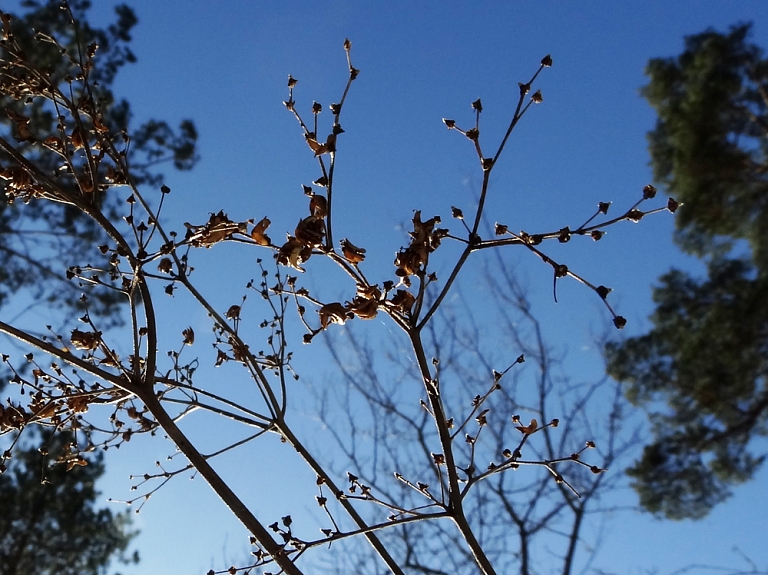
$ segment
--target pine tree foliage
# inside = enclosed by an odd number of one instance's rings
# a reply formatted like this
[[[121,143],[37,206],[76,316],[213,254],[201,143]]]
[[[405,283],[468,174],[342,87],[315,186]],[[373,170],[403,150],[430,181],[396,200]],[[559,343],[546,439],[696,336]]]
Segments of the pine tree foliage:
[[[104,29],[90,27],[87,16],[92,3],[87,0],[77,0],[69,4],[71,16],[55,1],[24,0],[22,15],[7,14],[8,22],[13,25],[15,42],[44,69],[52,70],[52,81],[75,82],[76,78],[68,78],[56,65],[62,53],[82,57],[87,46],[98,46],[100,65],[87,73],[95,89],[90,97],[77,102],[81,110],[98,109],[105,129],[126,133],[131,126],[132,113],[128,101],[114,97],[112,86],[120,68],[137,60],[130,48],[131,31],[138,21],[132,9],[122,4],[115,7],[115,21]],[[106,240],[102,230],[72,206],[60,203],[36,203],[21,209],[3,194],[0,202],[0,307],[23,288],[36,302],[45,301],[64,309],[70,308],[66,302],[76,298],[76,287],[70,283],[57,281],[56,264],[61,261],[74,263],[80,255]],[[32,136],[48,143],[48,148],[55,147],[58,130],[56,111],[33,98],[27,88],[17,88],[31,71],[20,68],[7,67],[0,71],[0,125],[10,127],[17,148],[36,163],[53,173],[61,173],[62,165],[57,156],[34,145]],[[172,163],[179,170],[190,170],[197,161],[196,146],[197,133],[193,121],[183,120],[176,131],[165,121],[149,120],[131,129],[132,139],[128,154],[132,168],[130,176],[137,183],[162,184],[162,175],[153,169],[157,164]],[[91,312],[117,320],[115,301],[108,293],[93,298]],[[7,181],[12,179],[12,160],[7,149],[0,148],[0,176]],[[98,200],[107,209],[114,206],[115,199],[102,190],[97,190]],[[72,16],[78,20],[78,27],[71,26]]]
[[[130,529],[129,513],[115,514],[108,508],[96,508],[95,503],[99,495],[94,484],[104,472],[101,453],[96,453],[84,458],[73,453],[69,444],[73,437],[63,434],[43,437],[39,448],[16,449],[0,480],[0,575],[98,575],[106,572],[111,560],[116,558],[126,562],[138,562],[138,554],[126,555],[125,553],[134,534]]]
[[[647,334],[607,346],[609,374],[625,383],[631,401],[665,406],[651,417],[655,437],[630,472],[644,508],[671,518],[699,518],[730,495],[730,486],[749,479],[765,458],[764,436],[768,433],[768,191],[768,61],[759,47],[749,42],[750,25],[739,25],[722,34],[712,30],[686,38],[684,52],[676,58],[653,59],[646,68],[650,81],[643,93],[659,114],[656,128],[648,135],[655,179],[682,203],[676,223],[676,241],[686,251],[704,260],[708,274],[704,279],[676,269],[663,276],[654,291],[653,329]]]

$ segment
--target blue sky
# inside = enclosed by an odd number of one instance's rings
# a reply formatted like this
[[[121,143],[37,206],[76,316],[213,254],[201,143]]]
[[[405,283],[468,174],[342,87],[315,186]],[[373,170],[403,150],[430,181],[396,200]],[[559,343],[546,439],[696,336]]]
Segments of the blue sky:
[[[288,73],[300,80],[294,96],[305,114],[314,99],[324,104],[338,100],[347,76],[342,41],[351,38],[353,63],[361,71],[344,109],[335,219],[344,236],[369,250],[370,269],[391,270],[393,254],[405,242],[403,228],[415,208],[448,221],[452,204],[470,211],[481,177],[471,145],[457,133],[447,131],[441,119],[449,116],[465,127],[472,124],[471,102],[482,97],[484,110],[481,127],[488,149],[500,140],[516,101],[517,81],[527,81],[543,56],[551,53],[555,64],[539,80],[545,101],[527,114],[495,171],[488,207],[489,218],[524,230],[548,230],[583,222],[601,200],[628,207],[651,179],[644,136],[654,123],[654,113],[638,93],[648,58],[679,54],[684,35],[754,19],[753,40],[768,48],[768,10],[758,1],[640,2],[606,1],[584,2],[273,2],[259,1],[137,0],[131,3],[139,19],[132,44],[139,62],[121,72],[115,91],[131,101],[136,118],[194,119],[200,133],[201,163],[189,174],[167,173],[167,184],[173,189],[164,217],[179,231],[182,222],[203,223],[211,213],[222,209],[235,219],[271,217],[273,238],[290,229],[307,206],[300,187],[318,176],[297,124],[283,107]],[[665,523],[627,512],[612,519],[595,566],[633,575],[655,567],[663,574],[692,563],[739,565],[734,545],[766,569],[768,557],[763,538],[768,529],[767,476],[764,470],[756,481],[738,488],[733,499],[702,522]],[[152,498],[135,520],[142,533],[135,542],[144,560],[135,573],[193,574],[224,567],[246,549],[244,533],[202,482],[178,479]],[[629,334],[646,329],[652,282],[672,265],[696,266],[678,253],[671,242],[672,218],[662,213],[650,221],[613,228],[604,241],[567,246],[568,265],[592,281],[613,287],[612,300],[629,320]],[[609,318],[594,296],[574,283],[561,282],[557,306],[551,300],[551,269],[516,252],[509,256],[520,268],[556,345],[567,345],[556,333],[566,332],[570,367],[579,376],[594,376],[603,367],[593,341]],[[282,487],[313,478],[300,464],[281,460],[279,471],[264,463],[275,455],[254,456],[225,462],[238,484],[259,494],[257,511],[274,518],[296,510],[270,505],[270,474],[279,473]],[[203,285],[224,310],[242,292],[240,277],[254,262],[254,255],[195,253],[200,269],[215,269]],[[126,475],[144,473],[170,449],[135,440],[110,459],[104,495],[128,498]],[[97,0],[95,20],[105,22],[115,2]],[[175,307],[183,322],[205,326],[205,317]],[[318,359],[302,349],[305,367]],[[627,490],[624,505],[634,505],[634,495]]]

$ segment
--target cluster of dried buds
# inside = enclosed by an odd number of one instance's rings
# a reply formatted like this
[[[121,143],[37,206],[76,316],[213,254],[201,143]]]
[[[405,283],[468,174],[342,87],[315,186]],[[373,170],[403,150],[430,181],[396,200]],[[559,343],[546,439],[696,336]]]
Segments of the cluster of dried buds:
[[[1,13],[4,30],[2,43],[4,52],[0,68],[3,78],[0,84],[0,92],[16,101],[29,103],[36,98],[43,98],[52,102],[56,109],[57,124],[53,134],[36,134],[32,124],[32,118],[9,107],[5,111],[13,126],[13,138],[18,142],[43,148],[59,158],[55,176],[68,175],[73,178],[74,188],[65,192],[87,197],[97,191],[106,189],[109,185],[124,184],[126,180],[118,162],[110,162],[102,170],[101,165],[107,156],[116,157],[110,131],[90,89],[83,89],[80,94],[67,96],[50,79],[54,74],[30,73],[30,64],[24,60],[23,52],[14,39],[10,24],[10,15]],[[12,202],[18,197],[25,202],[51,194],[53,200],[71,202],[58,186],[50,186],[40,177],[32,177],[29,166],[0,168],[0,177],[10,182],[5,190],[8,201]],[[85,51],[85,61],[81,62],[61,47],[53,37],[37,31],[36,38],[39,42],[55,45],[61,58],[57,72],[62,74],[64,82],[71,86],[73,82],[85,82],[88,73],[92,68],[98,45],[90,44]]]
[[[5,195],[8,204],[12,204],[18,196],[24,203],[28,203],[33,199],[43,197],[45,190],[31,177],[27,171],[22,168],[17,166],[13,166],[4,169],[0,169],[0,178],[10,183],[5,186]]]
[[[421,211],[416,211],[413,218],[413,231],[408,233],[411,237],[411,242],[409,246],[400,250],[395,259],[394,264],[397,268],[396,275],[402,278],[404,285],[410,285],[409,276],[422,274],[427,265],[429,255],[439,247],[441,240],[448,235],[448,230],[434,227],[441,222],[440,216],[436,216],[424,222],[421,221]]]
[[[355,317],[366,320],[376,318],[379,308],[384,308],[390,311],[402,314],[409,314],[415,302],[415,296],[406,290],[396,289],[393,281],[384,281],[382,289],[377,285],[358,285],[355,297],[350,301],[344,303],[338,302],[332,302],[321,306],[318,310],[320,321],[320,328],[309,333],[304,336],[304,342],[309,343],[315,335],[332,324],[338,324],[342,325]],[[306,295],[306,290],[297,290],[297,295]],[[395,291],[391,298],[387,299],[391,291]]]
[[[29,415],[26,412],[23,406],[14,404],[8,400],[8,404],[4,406],[0,403],[0,432],[5,432],[11,429],[19,430],[24,426]]]
[[[325,218],[328,214],[327,201],[325,197],[314,193],[311,187],[304,186],[305,194],[310,197],[309,208],[310,215],[300,220],[296,227],[293,235],[288,235],[287,240],[278,250],[277,261],[282,265],[290,267],[302,272],[306,271],[300,266],[311,257],[314,249],[325,250],[324,243],[326,231]]]

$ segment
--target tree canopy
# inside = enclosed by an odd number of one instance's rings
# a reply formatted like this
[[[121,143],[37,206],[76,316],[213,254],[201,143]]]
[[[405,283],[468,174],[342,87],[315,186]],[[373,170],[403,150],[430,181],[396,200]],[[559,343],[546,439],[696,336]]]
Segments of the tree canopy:
[[[702,259],[708,275],[702,278],[676,268],[663,276],[654,291],[653,327],[647,334],[607,346],[609,374],[625,383],[630,401],[665,406],[651,415],[654,437],[630,472],[644,508],[674,519],[701,517],[730,495],[730,486],[749,479],[766,457],[759,439],[768,433],[768,260],[768,61],[759,47],[749,42],[750,25],[742,24],[722,33],[711,30],[685,38],[685,50],[678,57],[651,60],[645,71],[651,80],[642,92],[659,116],[648,139],[655,179],[681,202],[675,239],[682,249]]]
[[[134,534],[130,529],[130,519],[127,513],[117,514],[106,508],[97,509],[94,504],[98,495],[94,484],[104,471],[101,453],[96,453],[85,458],[73,453],[70,444],[73,438],[67,434],[49,435],[44,436],[41,446],[15,450],[6,470],[0,478],[0,575],[20,575],[28,572],[43,575],[96,575],[105,573],[113,556],[126,561],[138,561],[138,553],[126,557],[125,552]]]
[[[105,470],[99,453],[67,461],[67,442],[73,441],[72,436],[33,436],[22,438],[23,447],[15,447],[13,458],[2,457],[0,482],[0,575],[21,573],[102,574],[115,556],[122,557],[133,535],[126,515],[97,507],[95,483]],[[0,124],[12,134],[12,148],[0,146],[0,176],[7,185],[0,199],[0,306],[5,312],[20,293],[35,302],[46,302],[66,315],[79,309],[77,283],[69,282],[56,266],[63,262],[75,263],[106,237],[103,231],[71,204],[33,202],[20,209],[21,200],[13,192],[18,170],[14,168],[14,152],[22,153],[53,174],[62,173],[62,159],[55,154],[59,120],[56,110],[23,93],[25,82],[35,81],[34,71],[3,62],[0,72]],[[0,52],[11,39],[43,68],[51,68],[53,81],[67,80],[57,75],[56,64],[63,53],[82,60],[84,46],[100,52],[100,66],[89,71],[94,90],[89,97],[77,101],[81,110],[99,108],[105,126],[118,133],[127,131],[132,120],[129,102],[114,98],[111,87],[122,66],[137,61],[129,46],[136,16],[127,5],[115,6],[115,21],[102,30],[88,24],[89,1],[72,1],[64,11],[60,2],[25,0],[20,15],[3,14],[3,37]],[[152,167],[168,159],[178,169],[191,169],[197,161],[195,124],[186,119],[175,132],[165,121],[150,120],[134,130],[129,156],[133,164],[132,178],[138,182],[160,183],[162,177]],[[119,320],[115,298],[108,294],[95,294],[89,312],[114,322]],[[98,201],[108,210],[116,202],[103,191]],[[3,365],[0,389],[8,382]],[[35,141],[46,141],[46,147],[35,146]],[[62,177],[60,185],[69,185]]]
[[[161,184],[162,176],[152,168],[160,163],[170,162],[179,170],[191,169],[197,160],[196,147],[197,132],[193,121],[183,120],[176,131],[167,122],[151,119],[136,127],[131,127],[132,113],[128,100],[115,98],[112,89],[115,78],[122,67],[137,60],[130,48],[131,32],[137,21],[134,11],[124,3],[115,7],[115,21],[104,29],[92,27],[88,22],[89,0],[77,0],[68,4],[68,11],[57,1],[26,0],[21,4],[25,11],[21,15],[5,14],[3,47],[11,38],[43,68],[52,70],[51,81],[74,82],[76,78],[66,78],[56,64],[63,53],[78,62],[87,59],[86,49],[99,53],[99,66],[87,71],[94,90],[76,103],[81,111],[98,110],[103,120],[103,129],[125,134],[131,128],[131,140],[128,154],[131,165],[131,179],[136,183]],[[34,203],[23,210],[14,205],[15,196],[0,197],[0,249],[3,265],[0,269],[0,306],[23,289],[30,290],[35,302],[46,301],[63,308],[76,299],[78,287],[73,283],[59,281],[62,277],[54,271],[56,261],[73,263],[92,246],[102,244],[105,237],[102,230],[70,205],[52,202]],[[0,69],[0,124],[10,128],[18,150],[51,173],[60,174],[67,169],[57,152],[59,128],[58,119],[64,111],[44,106],[31,95],[35,88],[26,81],[41,82],[32,71],[21,66],[5,65]],[[91,313],[109,315],[115,312],[114,298],[106,293],[91,300]],[[14,174],[11,150],[4,146],[0,148],[0,178],[12,182]],[[98,190],[99,200],[107,208],[115,203],[104,190]],[[45,148],[34,144],[36,140],[46,142]],[[118,179],[126,176],[113,174]]]

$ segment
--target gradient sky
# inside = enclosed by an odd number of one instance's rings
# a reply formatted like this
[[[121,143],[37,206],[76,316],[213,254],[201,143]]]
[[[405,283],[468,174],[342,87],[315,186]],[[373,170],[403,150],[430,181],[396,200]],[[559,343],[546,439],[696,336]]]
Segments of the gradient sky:
[[[601,200],[628,207],[651,180],[645,136],[656,118],[637,90],[646,82],[642,70],[650,57],[678,55],[684,35],[754,19],[753,40],[768,48],[768,9],[759,1],[415,2],[133,0],[138,19],[132,47],[139,62],[120,73],[115,92],[131,101],[136,118],[194,119],[199,130],[201,162],[191,174],[167,173],[167,184],[173,189],[164,217],[178,231],[182,222],[203,223],[211,213],[222,209],[235,219],[271,217],[273,238],[292,227],[306,208],[300,185],[316,178],[315,166],[293,118],[283,108],[288,73],[300,80],[294,97],[305,113],[313,99],[325,104],[338,100],[346,78],[343,39],[353,40],[353,63],[361,71],[344,110],[334,221],[353,242],[368,248],[371,264],[390,272],[393,254],[404,241],[403,227],[416,208],[449,221],[451,204],[470,210],[481,178],[470,144],[440,122],[446,116],[467,127],[472,123],[471,101],[483,98],[482,128],[488,147],[502,136],[516,100],[517,82],[527,80],[545,54],[551,53],[555,64],[540,77],[544,101],[525,117],[494,174],[488,216],[515,229],[546,230],[581,223]],[[764,469],[755,481],[738,488],[733,499],[700,522],[662,522],[628,512],[613,517],[593,566],[623,574],[639,574],[655,568],[662,575],[692,563],[743,567],[734,545],[767,570],[768,475]],[[247,548],[244,533],[202,481],[178,479],[155,495],[136,518],[141,565],[125,573],[199,574],[242,557]],[[603,242],[569,246],[568,265],[596,283],[608,285],[631,334],[647,329],[651,285],[670,265],[697,267],[671,244],[672,217],[662,214],[650,220],[613,229]],[[557,306],[551,300],[551,270],[517,251],[509,257],[524,264],[521,271],[553,333],[566,331],[573,373],[596,375],[603,366],[593,340],[609,318],[597,301],[578,285],[561,282]],[[277,476],[281,486],[312,477],[299,463],[271,464],[272,450],[266,456],[225,462],[240,484],[253,486],[265,503],[256,506],[269,522],[295,510],[266,504],[271,492],[258,481],[264,475]],[[151,446],[139,438],[109,457],[104,496],[129,497],[127,474],[152,471],[152,462],[170,453],[160,439]],[[244,262],[212,252],[195,255],[200,269],[215,269],[205,286],[219,307],[237,303],[218,296],[240,297],[239,268],[254,265],[252,254]],[[95,22],[107,22],[114,1],[96,0]],[[205,316],[183,318],[205,330]],[[634,493],[625,491],[623,505],[635,505]],[[538,564],[538,573],[549,573],[550,565]]]

